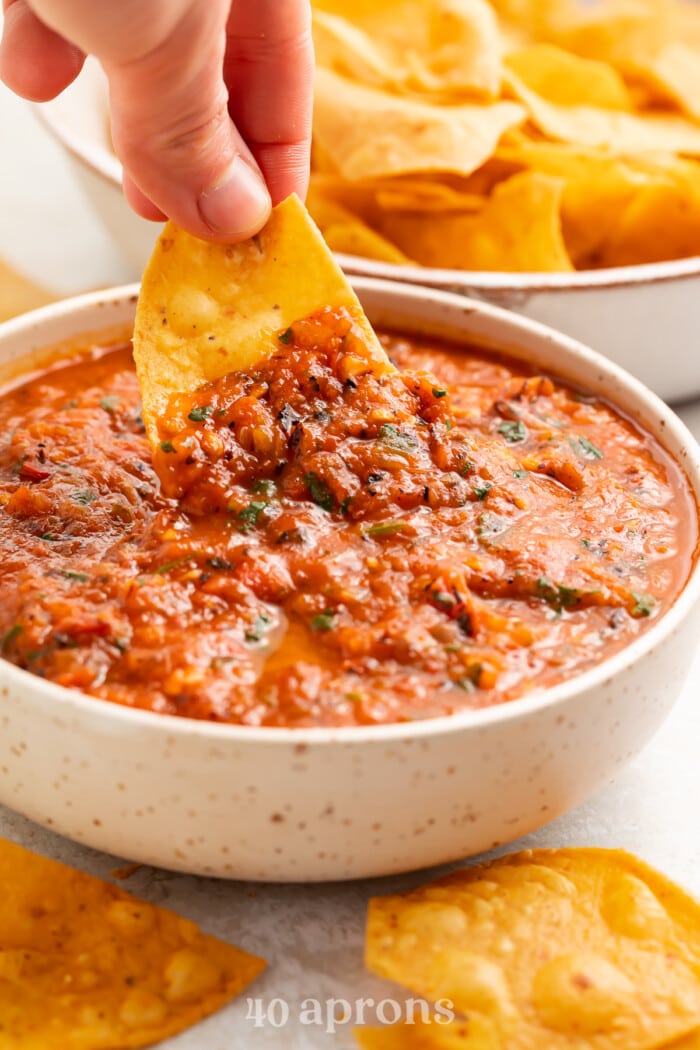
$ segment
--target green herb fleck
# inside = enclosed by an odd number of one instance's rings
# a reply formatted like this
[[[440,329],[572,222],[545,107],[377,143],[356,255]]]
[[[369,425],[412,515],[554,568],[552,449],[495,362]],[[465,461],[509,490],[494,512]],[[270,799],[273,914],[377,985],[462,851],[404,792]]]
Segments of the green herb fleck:
[[[508,443],[517,443],[525,441],[528,436],[528,432],[524,423],[520,420],[506,420],[499,424],[498,428],[498,432],[503,435]]]
[[[327,632],[333,630],[335,626],[334,618],[336,613],[331,609],[327,609],[322,613],[313,618],[310,625],[312,630],[318,632]]]
[[[587,438],[584,436],[569,437],[569,443],[576,454],[585,459],[596,459],[600,460],[604,458],[604,453]]]
[[[291,343],[293,336],[293,329],[290,327],[278,335],[278,339],[282,344],[287,345]]]
[[[95,501],[97,494],[90,490],[80,490],[73,493],[72,497],[75,502],[84,505],[88,505]]]
[[[394,424],[383,424],[378,433],[378,437],[381,442],[393,450],[404,454],[408,454],[414,451],[418,446],[418,440],[414,433],[402,431]]]
[[[581,592],[576,588],[571,588],[560,585],[558,589],[559,593],[559,601],[562,608],[572,608],[580,604],[581,598]]]
[[[197,552],[193,552],[182,557],[166,563],[153,571],[153,574],[158,575],[163,575],[176,568],[191,562],[200,556]]]
[[[22,633],[23,629],[22,625],[16,623],[3,635],[0,644],[0,651],[4,652],[11,643]]]
[[[650,616],[656,605],[656,600],[651,596],[647,594],[635,592],[631,592],[633,598],[635,603],[631,611],[631,615],[636,618],[641,618]]]
[[[485,500],[486,497],[493,487],[492,483],[486,482],[483,487],[477,487],[473,490],[477,500],[481,501]]]
[[[305,476],[305,482],[309,490],[313,502],[329,513],[333,510],[335,503],[335,499],[324,481],[314,473],[310,473]]]
[[[447,610],[451,610],[455,604],[456,599],[453,595],[447,592],[433,591],[431,597],[432,595],[433,600],[438,607]]]
[[[115,395],[109,395],[100,399],[100,407],[105,411],[112,415],[116,413],[116,410],[119,403],[119,398]],[[69,403],[73,408],[75,403]]]
[[[243,532],[248,532],[256,526],[261,515],[268,507],[267,501],[252,501],[249,505],[238,512],[238,531]]]
[[[82,572],[66,570],[60,570],[60,575],[67,579],[82,583],[90,581],[90,575]]]
[[[175,449],[173,444],[171,440],[167,440],[160,443],[160,448],[162,452],[167,453],[174,453]]]
[[[362,694],[355,692],[350,692],[345,694],[347,700],[351,702],[356,703],[362,702]]]
[[[378,537],[395,534],[404,531],[409,527],[408,523],[400,521],[390,522],[379,523],[368,528],[365,533],[367,536]]]
[[[453,423],[450,419],[446,419],[445,422],[445,428],[447,432],[451,431],[453,427]]]
[[[432,388],[432,394],[436,399],[440,399],[446,397],[448,392],[446,389]]]
[[[39,538],[45,541],[50,542],[57,542],[62,538],[58,536],[49,532],[41,534]]]
[[[253,483],[252,490],[254,494],[261,494],[270,497],[274,496],[276,492],[276,485],[274,481],[269,479],[258,479]]]
[[[203,422],[213,413],[213,406],[209,405],[205,405],[203,406],[197,406],[192,409],[188,416],[188,419],[194,422]]]
[[[475,664],[469,668],[466,674],[455,681],[455,685],[459,688],[468,693],[473,693],[478,689],[482,671],[482,664]]]
[[[538,596],[554,608],[559,613],[564,609],[572,608],[580,604],[581,593],[578,589],[554,584],[547,576],[540,576],[536,582],[536,589]]]
[[[256,618],[252,627],[247,629],[245,632],[245,639],[250,642],[259,642],[262,638],[266,628],[269,623],[269,618],[266,613],[261,613]]]

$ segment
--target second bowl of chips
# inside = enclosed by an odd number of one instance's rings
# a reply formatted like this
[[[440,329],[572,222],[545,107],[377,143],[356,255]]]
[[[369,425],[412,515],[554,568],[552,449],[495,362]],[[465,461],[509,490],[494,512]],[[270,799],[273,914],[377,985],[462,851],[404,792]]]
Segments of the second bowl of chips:
[[[689,0],[603,0],[595,5],[563,0],[313,0],[314,33],[318,62],[310,209],[332,249],[351,273],[426,284],[483,299],[563,330],[623,365],[669,401],[700,394],[700,360],[694,350],[700,318],[700,8]],[[139,276],[154,241],[153,227],[131,214],[120,192],[121,170],[110,143],[105,82],[98,67],[89,65],[70,91],[41,110],[51,131],[68,151],[98,213]]]

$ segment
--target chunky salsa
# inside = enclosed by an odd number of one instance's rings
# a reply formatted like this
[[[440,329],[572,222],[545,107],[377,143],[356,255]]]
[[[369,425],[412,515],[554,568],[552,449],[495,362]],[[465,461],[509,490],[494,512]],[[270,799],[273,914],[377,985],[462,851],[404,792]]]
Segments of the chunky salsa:
[[[154,456],[145,435],[129,344],[99,348],[7,388],[0,400],[0,631],[3,657],[44,678],[120,704],[201,719],[264,726],[364,725],[423,719],[507,701],[585,670],[629,643],[671,604],[687,580],[697,545],[696,509],[683,472],[656,442],[607,404],[506,358],[399,335],[382,336],[397,372],[377,372],[345,313],[326,311],[279,332],[276,352],[249,374],[233,374],[169,403]]]

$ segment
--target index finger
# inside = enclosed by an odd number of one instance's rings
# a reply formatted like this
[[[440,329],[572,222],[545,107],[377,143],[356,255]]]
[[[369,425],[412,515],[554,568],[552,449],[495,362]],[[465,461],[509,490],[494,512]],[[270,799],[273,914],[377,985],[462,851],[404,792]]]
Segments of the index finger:
[[[225,79],[229,92],[229,111],[234,122],[253,153],[264,175],[274,204],[294,192],[304,199],[308,185],[313,95],[313,53],[309,0],[233,0],[227,28],[227,44],[225,62]]]

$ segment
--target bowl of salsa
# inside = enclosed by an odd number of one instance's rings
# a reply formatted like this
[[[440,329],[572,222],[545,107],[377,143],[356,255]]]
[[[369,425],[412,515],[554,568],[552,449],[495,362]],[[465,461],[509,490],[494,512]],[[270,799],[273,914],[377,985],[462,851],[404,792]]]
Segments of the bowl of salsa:
[[[322,311],[281,333],[279,352],[248,372],[228,375],[171,402],[155,455],[146,437],[130,343],[137,288],[116,289],[45,308],[0,328],[0,635],[1,801],[66,836],[135,860],[203,874],[266,880],[318,880],[382,875],[454,860],[526,834],[589,796],[650,739],[681,689],[698,630],[698,509],[700,455],[692,437],[664,404],[616,366],[552,330],[445,292],[358,278],[354,285],[396,371],[380,377],[363,366],[363,348],[343,311]]]

